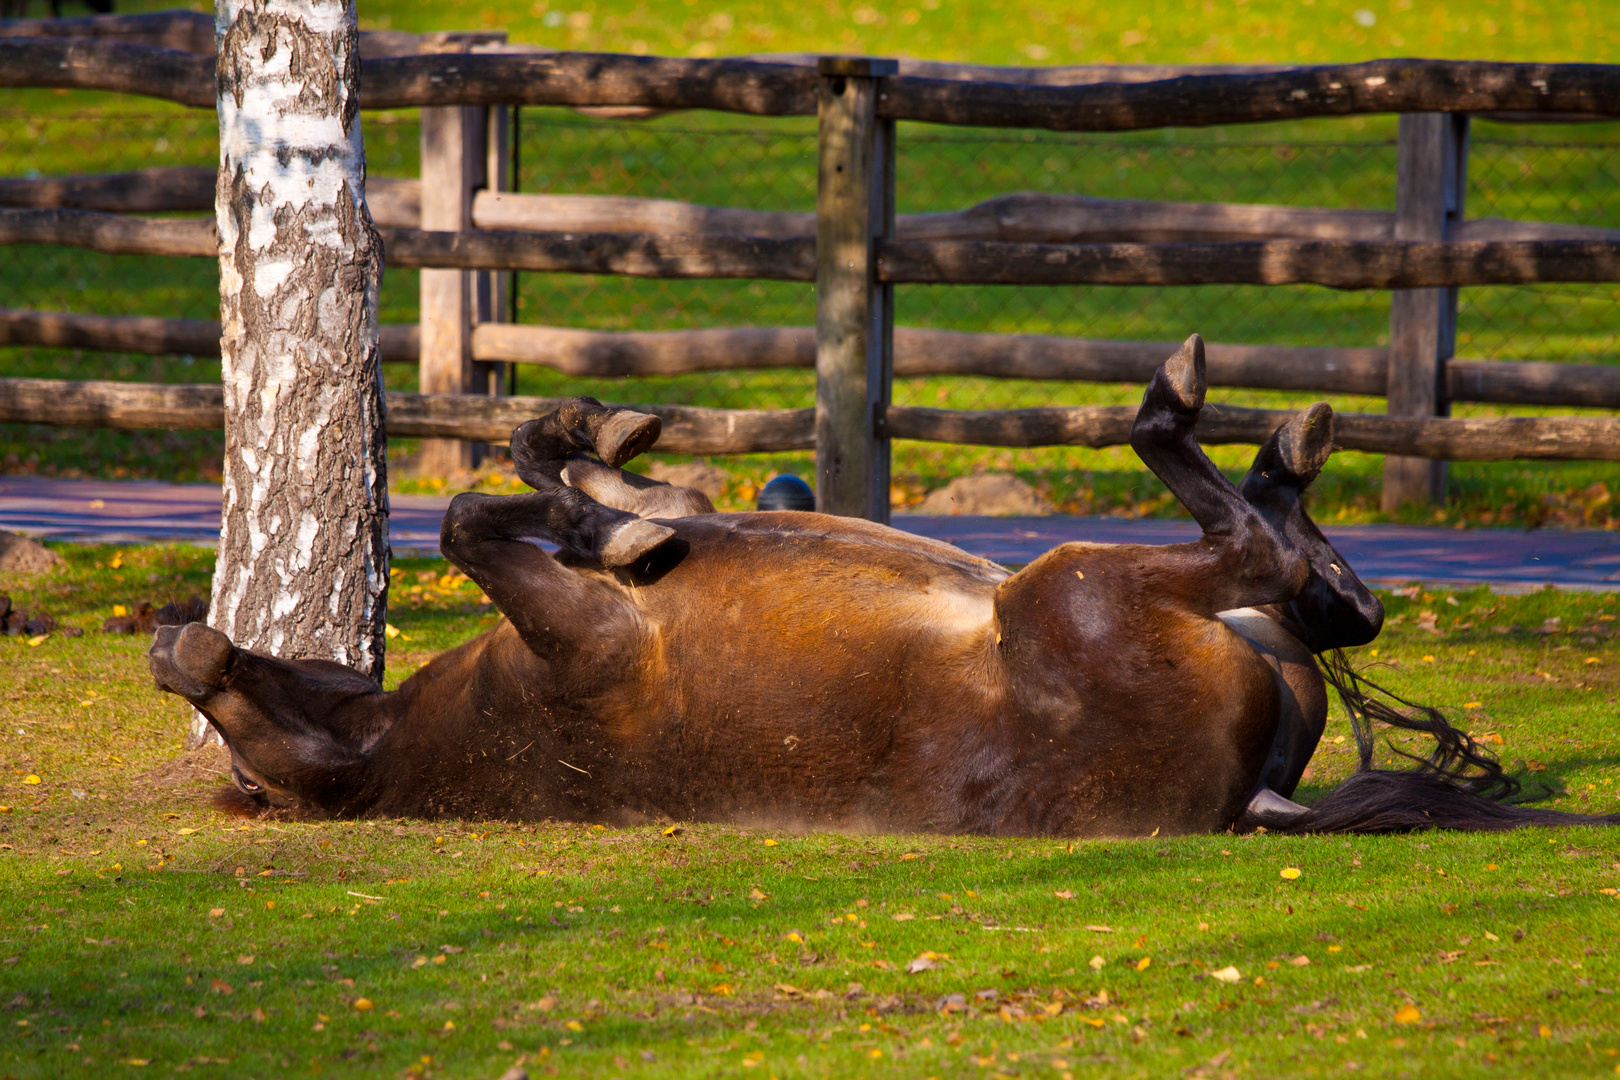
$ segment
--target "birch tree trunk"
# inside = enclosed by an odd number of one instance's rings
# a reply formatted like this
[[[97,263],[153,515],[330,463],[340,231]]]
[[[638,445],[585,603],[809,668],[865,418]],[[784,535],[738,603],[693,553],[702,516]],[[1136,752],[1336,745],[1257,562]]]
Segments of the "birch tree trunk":
[[[226,413],[223,518],[209,622],[242,647],[286,658],[329,658],[381,679],[388,577],[386,459],[381,373],[377,345],[381,246],[364,200],[364,149],[358,112],[358,31],[354,0],[217,0],[216,21],[221,162],[216,191],[221,273],[222,367]],[[211,734],[200,717],[191,742],[198,745]]]

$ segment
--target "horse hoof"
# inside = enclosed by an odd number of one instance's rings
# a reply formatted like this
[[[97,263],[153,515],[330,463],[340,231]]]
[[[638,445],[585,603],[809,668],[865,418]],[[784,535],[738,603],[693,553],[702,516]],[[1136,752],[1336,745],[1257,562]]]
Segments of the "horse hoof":
[[[1171,391],[1173,408],[1179,413],[1196,413],[1203,407],[1207,388],[1205,365],[1205,348],[1201,337],[1195,333],[1160,367],[1166,387]]]
[[[659,417],[627,410],[617,410],[606,417],[593,435],[593,447],[600,459],[610,467],[618,468],[651,448],[661,435],[662,422]]]
[[[1315,479],[1333,452],[1334,421],[1332,407],[1324,402],[1317,402],[1291,419],[1276,432],[1277,452],[1285,468],[1296,476],[1302,487]]]
[[[655,549],[675,534],[674,529],[641,519],[635,519],[621,524],[612,530],[601,550],[600,560],[605,567],[614,567],[629,565]]]
[[[191,700],[198,700],[222,688],[235,648],[226,635],[201,623],[191,623],[180,626],[162,626],[157,629],[153,644],[149,650],[149,665],[158,688]]]

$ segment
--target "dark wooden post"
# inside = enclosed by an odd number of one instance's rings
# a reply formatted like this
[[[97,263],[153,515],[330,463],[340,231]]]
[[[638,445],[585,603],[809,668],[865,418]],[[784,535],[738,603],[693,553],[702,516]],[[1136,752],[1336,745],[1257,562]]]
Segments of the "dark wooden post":
[[[889,448],[884,415],[890,400],[893,356],[893,287],[876,280],[875,240],[892,236],[894,228],[894,122],[877,116],[876,107],[884,76],[897,73],[896,61],[866,58],[824,57],[819,62],[818,124],[816,425],[817,507],[821,512],[887,523],[889,516]]]
[[[1399,120],[1396,239],[1434,241],[1450,238],[1462,216],[1466,186],[1468,116],[1460,114],[1427,113],[1402,115]],[[1455,287],[1393,291],[1391,310],[1387,414],[1428,417],[1448,415],[1449,405],[1444,395],[1445,364],[1454,354],[1458,292]],[[1385,461],[1382,496],[1382,508],[1389,513],[1408,503],[1444,502],[1447,463],[1417,458],[1390,456]]]
[[[490,168],[503,158],[505,148],[492,144],[494,128],[488,107],[427,107],[421,110],[421,227],[426,230],[459,231],[472,229],[472,204],[477,191],[500,177]],[[486,365],[479,365],[472,359],[471,338],[474,324],[492,317],[492,288],[488,271],[425,269],[420,271],[420,392],[427,394],[488,394],[494,385]],[[447,476],[476,467],[483,445],[448,439],[424,439],[418,467],[422,475]],[[464,52],[492,40],[492,34],[434,34],[423,51]]]

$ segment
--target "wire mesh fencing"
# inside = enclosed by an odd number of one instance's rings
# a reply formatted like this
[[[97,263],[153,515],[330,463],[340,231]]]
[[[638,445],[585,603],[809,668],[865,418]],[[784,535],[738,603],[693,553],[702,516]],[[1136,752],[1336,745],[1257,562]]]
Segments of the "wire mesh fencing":
[[[900,213],[958,210],[1007,192],[1032,191],[1120,198],[1392,210],[1397,152],[1392,117],[1102,136],[901,125],[897,146],[897,199]],[[814,210],[817,150],[814,120],[676,114],[649,121],[605,121],[557,109],[525,109],[517,121],[515,185],[521,191],[642,196],[766,210]],[[970,331],[1049,334],[1107,340],[1178,340],[1194,330],[1218,343],[1366,346],[1388,343],[1388,295],[1305,286],[1099,287],[902,286],[895,291],[898,325]],[[1614,124],[1511,125],[1478,122],[1472,128],[1466,215],[1620,227],[1620,127]],[[744,281],[680,281],[524,273],[517,275],[515,318],[520,322],[608,330],[814,325],[815,291],[805,284]],[[15,107],[0,113],[0,176],[83,174],[161,165],[211,165],[217,161],[217,132],[211,113],[143,106],[63,113]],[[52,247],[0,248],[0,282],[6,306],[91,313],[217,318],[217,269],[210,260],[112,256]],[[1460,300],[1458,354],[1468,358],[1610,363],[1620,285],[1537,285],[1464,289]],[[668,377],[582,379],[523,364],[518,392],[547,396],[589,393],[606,399],[744,408],[803,407],[814,402],[814,375],[807,368],[725,371]],[[966,377],[898,379],[894,398],[901,403],[968,409],[1127,402],[1138,391],[1127,387]],[[213,360],[0,348],[0,374],[190,381],[218,377]],[[371,176],[419,176],[417,114],[403,111],[364,117]],[[417,274],[389,270],[383,285],[383,321],[409,324],[417,319]],[[389,365],[390,387],[415,388],[410,365]],[[1283,403],[1265,392],[1222,391],[1225,400]]]

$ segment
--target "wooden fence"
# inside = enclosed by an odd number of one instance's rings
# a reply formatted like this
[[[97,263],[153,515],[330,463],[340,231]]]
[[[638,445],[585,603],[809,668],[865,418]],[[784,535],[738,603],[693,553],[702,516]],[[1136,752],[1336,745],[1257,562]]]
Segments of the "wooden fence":
[[[815,448],[818,504],[826,511],[887,520],[889,440],[899,438],[1006,446],[1123,444],[1128,438],[1128,408],[1050,408],[974,412],[893,406],[889,388],[895,374],[1142,382],[1174,344],[894,328],[892,286],[903,283],[1154,285],[1304,283],[1393,292],[1388,348],[1211,345],[1208,371],[1212,385],[1387,396],[1390,416],[1340,415],[1340,446],[1386,454],[1385,505],[1440,496],[1445,459],[1620,458],[1620,420],[1610,417],[1448,419],[1450,401],[1620,409],[1620,367],[1453,360],[1458,286],[1620,280],[1620,235],[1605,229],[1462,216],[1469,114],[1550,120],[1620,117],[1620,66],[1394,60],[1300,68],[997,68],[853,58],[697,60],[517,50],[491,35],[380,35],[363,40],[363,107],[423,107],[423,182],[371,180],[367,196],[392,266],[423,267],[421,327],[384,327],[383,359],[419,362],[423,395],[389,395],[389,431],[437,440],[440,467],[466,459],[459,440],[500,440],[543,400],[495,397],[497,364],[538,363],[579,375],[611,376],[768,367],[815,367],[816,408],[772,411],[646,406],[667,418],[662,450],[710,454]],[[1096,131],[1236,123],[1401,112],[1395,212],[1010,194],[952,213],[895,215],[895,121]],[[814,214],[745,210],[652,199],[497,191],[505,153],[499,108],[558,104],[621,117],[700,107],[757,115],[818,115],[819,186]],[[673,278],[755,278],[816,283],[817,326],[616,333],[510,323],[495,274],[521,270]],[[66,244],[105,252],[217,257],[212,220],[134,216],[213,208],[211,169],[154,169],[114,176],[0,179],[0,243]],[[167,15],[0,25],[0,85],[112,89],[212,108],[214,80],[206,16]],[[0,380],[0,420],[120,426],[210,427],[221,424],[218,388]],[[148,352],[218,353],[215,323],[0,310],[0,342]],[[1288,414],[1222,406],[1199,425],[1207,442],[1260,442]]]

